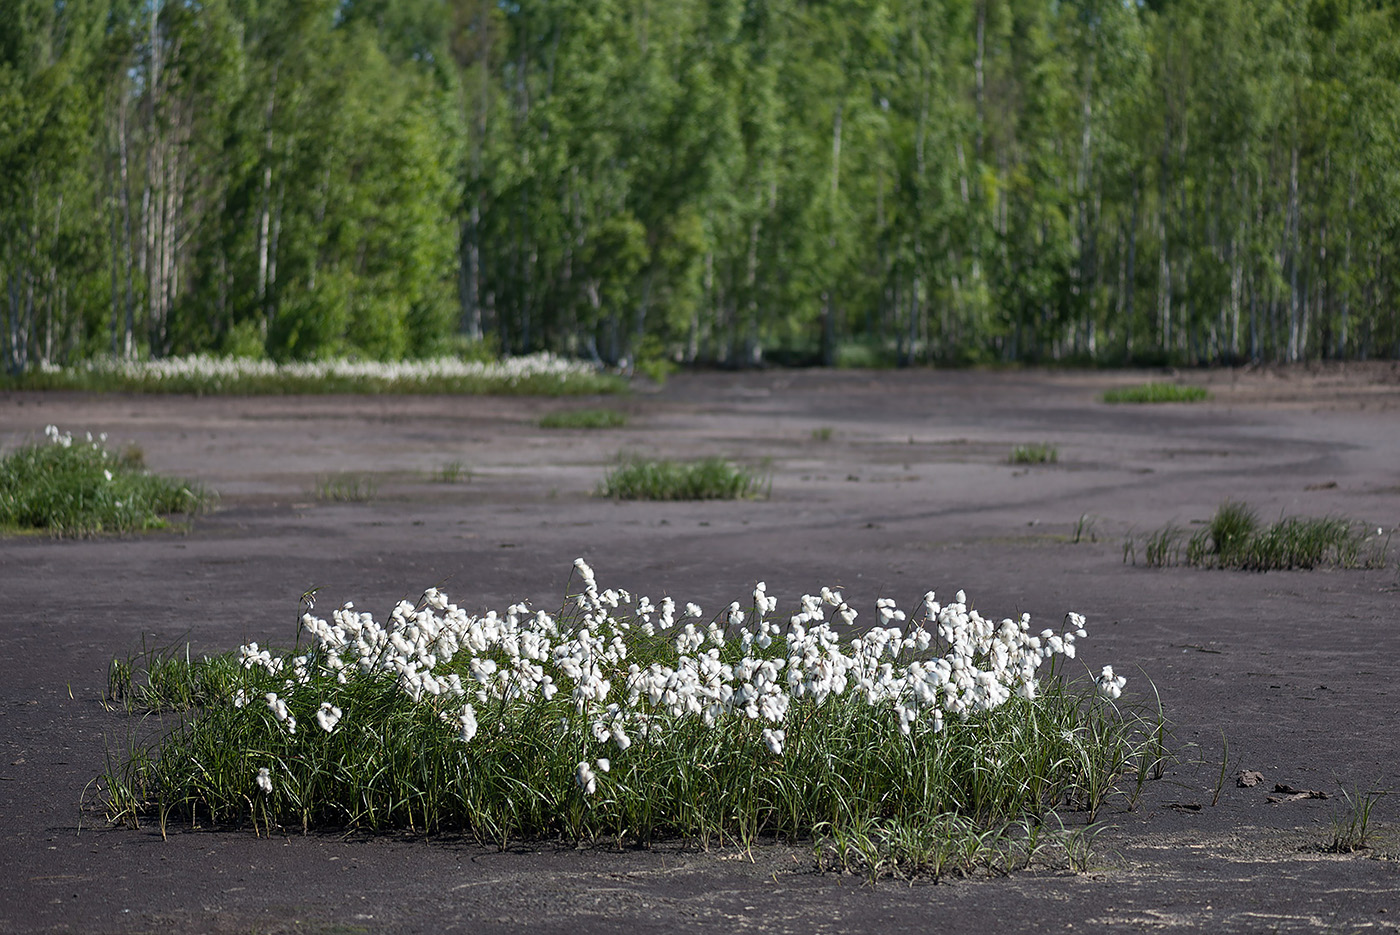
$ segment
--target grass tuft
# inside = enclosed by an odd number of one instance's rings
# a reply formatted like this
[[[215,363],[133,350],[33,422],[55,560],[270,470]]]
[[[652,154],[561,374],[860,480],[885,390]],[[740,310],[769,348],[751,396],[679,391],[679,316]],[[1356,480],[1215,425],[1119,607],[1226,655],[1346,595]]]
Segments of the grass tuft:
[[[465,481],[470,482],[474,475],[469,466],[463,460],[453,460],[444,464],[433,477],[437,482],[447,484],[454,484]]]
[[[378,490],[378,480],[371,475],[347,472],[332,474],[317,475],[313,493],[317,500],[328,502],[367,502],[374,499]]]
[[[214,496],[195,483],[152,474],[144,469],[144,456],[139,447],[129,446],[120,456],[104,448],[105,437],[78,439],[51,426],[46,431],[49,442],[22,446],[0,459],[0,531],[44,530],[57,537],[84,536],[165,528],[170,514],[192,515],[207,508]]]
[[[1329,566],[1346,568],[1383,567],[1387,563],[1388,540],[1369,536],[1354,522],[1341,518],[1283,517],[1274,523],[1262,526],[1255,511],[1242,502],[1225,501],[1208,524],[1188,537],[1181,528],[1170,523],[1144,538],[1144,552],[1147,565],[1161,567],[1182,564],[1190,566],[1261,571],[1315,568]],[[1136,544],[1125,544],[1125,561],[1131,551],[1135,560]]]
[[[728,500],[757,497],[763,494],[769,482],[765,472],[734,465],[721,458],[710,458],[688,463],[638,458],[624,458],[616,468],[608,472],[598,490],[598,495],[623,500],[660,500],[665,501]]]
[[[1033,443],[1035,444],[1015,445],[1008,459],[1010,464],[1037,464],[1058,463],[1058,447],[1049,443]]]
[[[1371,815],[1379,794],[1371,792],[1363,794],[1359,789],[1349,794],[1343,787],[1342,794],[1346,804],[1342,814],[1333,818],[1330,839],[1321,847],[1325,852],[1346,854],[1366,849],[1372,834]]]
[[[550,413],[540,419],[539,426],[546,429],[601,429],[623,427],[628,420],[624,413],[610,409],[586,408],[559,411]]]
[[[1135,403],[1139,404],[1193,402],[1204,401],[1210,399],[1210,393],[1203,387],[1154,382],[1131,387],[1108,390],[1101,396],[1104,403]]]

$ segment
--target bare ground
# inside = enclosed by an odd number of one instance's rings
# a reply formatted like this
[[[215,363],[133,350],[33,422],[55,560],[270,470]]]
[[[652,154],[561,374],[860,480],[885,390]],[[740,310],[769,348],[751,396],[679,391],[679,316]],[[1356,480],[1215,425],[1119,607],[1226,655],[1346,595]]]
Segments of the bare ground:
[[[1379,365],[1186,374],[1214,391],[1211,403],[1144,407],[1100,404],[1101,390],[1162,376],[1142,373],[790,372],[685,375],[621,401],[443,397],[203,398],[0,393],[0,448],[38,437],[47,422],[140,445],[152,469],[197,478],[222,493],[220,508],[185,531],[100,541],[0,539],[0,932],[439,932],[757,929],[768,931],[1080,930],[1094,926],[1233,932],[1400,929],[1400,799],[1378,798],[1370,848],[1344,856],[1321,851],[1350,794],[1400,790],[1400,574],[1397,570],[1236,573],[1124,564],[1126,535],[1207,518],[1224,498],[1246,499],[1264,514],[1346,515],[1394,531],[1400,523],[1400,367]],[[434,584],[472,610],[523,598],[554,606],[576,555],[588,557],[604,583],[710,605],[746,595],[758,578],[784,598],[830,583],[867,607],[886,594],[912,605],[925,589],[966,590],[984,611],[1056,621],[1068,609],[1090,618],[1081,661],[1128,673],[1130,694],[1150,698],[1150,676],[1174,725],[1177,763],[1130,811],[1120,801],[1102,820],[1090,870],[911,885],[814,872],[810,848],[771,844],[748,853],[667,847],[641,852],[545,845],[503,852],[445,838],[287,834],[107,828],[89,807],[106,754],[123,746],[131,726],[100,704],[107,662],[141,647],[189,640],[197,653],[292,637],[298,595],[308,588],[379,611]],[[772,466],[772,497],[747,503],[614,503],[592,493],[619,450],[678,458],[718,455]],[[618,405],[632,416],[627,428],[599,431],[539,430],[541,413],[581,405]],[[379,486],[370,502],[333,504],[315,498],[318,475],[371,474]],[[1059,464],[1023,467],[1006,463],[1014,444],[1055,443]],[[1330,798],[1268,803],[1275,782],[1326,792]],[[1227,772],[1261,770],[1264,784],[1220,790],[1224,737]],[[432,478],[452,461],[468,466],[471,479],[448,485]]]

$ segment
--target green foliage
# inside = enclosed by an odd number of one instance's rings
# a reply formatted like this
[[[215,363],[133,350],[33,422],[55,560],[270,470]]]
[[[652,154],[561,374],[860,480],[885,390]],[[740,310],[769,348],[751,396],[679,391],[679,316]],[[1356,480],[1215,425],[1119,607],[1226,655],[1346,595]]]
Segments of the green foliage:
[[[210,351],[283,360],[438,356],[489,336],[505,354],[547,349],[663,377],[673,361],[745,366],[777,361],[860,367],[1015,362],[1154,365],[1397,356],[1400,330],[1390,299],[1400,288],[1400,52],[1400,11],[1390,4],[1318,3],[1305,10],[1270,0],[1128,4],[836,3],[603,0],[593,4],[375,3],[7,4],[0,55],[0,362],[8,374],[110,354],[131,359]]]
[[[763,493],[767,478],[764,472],[734,465],[721,458],[710,458],[688,463],[630,457],[622,460],[619,466],[609,471],[598,491],[598,495],[626,500],[729,500],[759,496]]]
[[[231,697],[243,679],[237,660],[229,655],[210,658],[192,659],[189,644],[144,650],[125,659],[114,659],[109,667],[107,699],[121,704],[128,713],[141,713],[171,711],[193,711]]]
[[[111,818],[134,826],[147,819],[251,826],[271,834],[274,827],[463,832],[502,847],[524,838],[609,839],[625,845],[675,837],[701,844],[752,843],[763,835],[811,841],[818,867],[881,875],[940,877],[984,866],[1016,870],[1048,859],[1042,848],[1058,846],[1071,867],[1082,870],[1088,841],[1066,830],[1054,811],[1066,805],[1084,811],[1091,822],[1113,795],[1132,803],[1131,778],[1161,769],[1164,723],[1160,712],[1116,705],[1050,671],[1031,700],[1018,698],[936,728],[927,716],[903,731],[893,705],[874,705],[854,689],[824,699],[797,698],[786,712],[782,749],[773,752],[761,735],[768,722],[736,711],[709,725],[699,716],[647,715],[649,730],[619,749],[610,736],[599,737],[566,684],[552,698],[539,690],[476,703],[467,739],[459,732],[461,700],[451,690],[412,697],[395,673],[326,664],[322,648],[269,652],[252,643],[240,652],[191,659],[187,649],[149,652],[112,663],[108,695],[134,713],[164,718],[159,736],[115,761],[100,781]],[[624,628],[628,665],[676,666],[676,644],[634,621]],[[434,661],[433,678],[473,685],[483,661],[462,645],[454,659]],[[601,775],[595,790],[581,788],[579,761],[593,762]],[[717,651],[730,665],[751,650],[732,637]],[[560,646],[578,633],[580,609],[561,621]],[[785,658],[782,635],[765,652],[774,659]]]
[[[1105,391],[1102,398],[1105,403],[1135,403],[1144,404],[1206,401],[1210,398],[1209,392],[1202,387],[1154,382],[1136,386]]]
[[[1249,544],[1258,531],[1258,517],[1256,512],[1243,502],[1226,501],[1219,508],[1209,524],[1209,535],[1213,552],[1223,564],[1237,564],[1249,550]]]
[[[1383,567],[1387,561],[1388,539],[1370,537],[1353,522],[1342,518],[1284,517],[1271,524],[1261,526],[1256,512],[1242,502],[1228,501],[1221,505],[1209,524],[1188,537],[1180,528],[1170,524],[1148,535],[1144,541],[1146,563],[1151,566],[1168,566],[1182,563],[1192,566],[1266,571],[1280,569],[1309,569],[1326,566],[1352,567]],[[1136,547],[1126,545],[1125,556]]]
[[[1058,459],[1058,447],[1049,443],[1034,443],[1014,446],[1008,459],[1010,464],[1039,464],[1056,463]]]
[[[1345,804],[1342,814],[1333,818],[1330,838],[1321,848],[1328,853],[1351,853],[1365,849],[1374,831],[1371,825],[1371,814],[1381,793],[1361,793],[1359,789],[1349,793],[1343,788]]]
[[[897,362],[896,352],[894,347],[883,342],[866,340],[868,341],[846,341],[839,344],[836,350],[836,366],[846,369],[884,369],[894,367]]]
[[[192,514],[205,509],[213,496],[196,484],[155,475],[143,470],[138,448],[135,454],[119,456],[107,450],[100,441],[83,441],[54,432],[51,442],[23,446],[0,458],[0,531],[43,530],[55,536],[66,537],[131,532],[163,528],[170,514]]]
[[[434,479],[440,483],[453,484],[463,481],[470,481],[474,475],[471,469],[464,461],[454,460],[446,463],[437,472]]]
[[[1172,524],[1168,524],[1147,537],[1144,550],[1147,564],[1151,566],[1160,567],[1178,563],[1181,552],[1181,541],[1183,534],[1180,528]]]
[[[624,413],[610,409],[586,408],[555,411],[545,415],[539,421],[539,427],[549,429],[599,429],[623,427],[628,420]]]
[[[318,475],[315,481],[314,494],[317,500],[333,502],[366,502],[374,499],[378,490],[379,480],[372,475],[347,472],[333,474]]]

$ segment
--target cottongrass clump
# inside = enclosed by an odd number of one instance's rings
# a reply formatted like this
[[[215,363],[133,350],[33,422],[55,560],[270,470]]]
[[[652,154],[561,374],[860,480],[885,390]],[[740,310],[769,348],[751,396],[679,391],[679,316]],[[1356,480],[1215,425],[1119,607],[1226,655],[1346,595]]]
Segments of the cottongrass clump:
[[[197,355],[150,360],[95,358],[67,368],[46,364],[9,380],[18,389],[74,389],[104,391],[246,395],[277,394],[366,393],[535,394],[560,395],[622,392],[626,385],[622,378],[599,371],[595,366],[543,352],[495,361],[469,361],[448,357],[413,361],[331,360],[278,363],[274,361]]]
[[[0,459],[0,530],[43,530],[60,537],[132,532],[165,527],[168,514],[191,514],[205,508],[212,496],[194,483],[151,474],[143,468],[139,448],[121,456],[106,449],[106,434],[95,437],[88,433],[81,439],[50,424],[45,430],[46,442],[22,446]]]
[[[932,857],[899,850],[909,828],[970,828],[981,841],[1003,840],[1007,828],[1039,829],[1065,803],[1094,814],[1125,776],[1161,770],[1162,724],[1115,705],[1125,681],[1106,667],[1094,688],[1078,691],[1056,671],[1086,634],[1082,616],[1068,613],[1061,628],[1033,630],[1028,615],[996,622],[975,611],[961,591],[946,605],[928,591],[912,620],[888,598],[878,600],[874,626],[856,627],[857,611],[831,588],[803,597],[791,615],[776,616],[778,601],[758,582],[746,611],[736,601],[714,616],[668,597],[658,602],[600,586],[582,558],[558,615],[514,603],[503,613],[470,614],[435,589],[396,606],[384,624],[347,603],[324,618],[313,615],[309,593],[294,651],[275,652],[252,641],[234,652],[187,663],[188,692],[168,684],[179,654],[155,654],[161,678],[144,684],[131,663],[115,663],[111,691],[134,709],[180,710],[180,721],[149,748],[138,746],[103,777],[110,817],[133,824],[147,816],[224,824],[459,831],[499,844],[542,836],[641,844],[674,835],[703,845],[772,836],[815,841],[819,851],[860,863],[859,841],[879,845],[877,867],[909,867]],[[947,855],[934,863],[945,870],[960,864]],[[964,868],[987,856],[973,847]]]

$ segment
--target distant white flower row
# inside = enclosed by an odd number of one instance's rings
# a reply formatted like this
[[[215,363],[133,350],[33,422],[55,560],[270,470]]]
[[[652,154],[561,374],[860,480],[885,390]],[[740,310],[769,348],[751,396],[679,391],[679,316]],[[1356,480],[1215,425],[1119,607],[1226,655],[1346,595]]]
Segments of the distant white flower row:
[[[480,616],[467,613],[434,588],[416,605],[402,600],[384,626],[347,603],[325,620],[306,612],[300,622],[315,644],[305,654],[282,657],[249,642],[239,650],[244,668],[265,671],[289,694],[319,682],[331,689],[360,677],[391,678],[412,703],[429,705],[462,743],[470,745],[478,732],[477,706],[544,705],[563,717],[579,748],[623,757],[633,744],[662,744],[674,724],[692,719],[710,728],[734,718],[760,722],[763,748],[781,757],[789,735],[784,726],[795,703],[821,708],[836,697],[892,711],[906,737],[918,726],[939,732],[948,720],[967,720],[1016,698],[1030,700],[1038,696],[1038,670],[1053,656],[1075,657],[1075,640],[1086,636],[1083,616],[1067,613],[1062,630],[1031,631],[1029,614],[995,623],[972,609],[961,591],[946,605],[928,591],[913,622],[888,598],[877,601],[878,624],[865,631],[843,635],[833,624],[851,628],[858,615],[837,590],[802,596],[799,610],[784,620],[772,618],[779,602],[758,582],[748,613],[736,602],[707,622],[700,607],[666,598],[657,604],[622,590],[599,589],[592,569],[580,558],[574,566],[582,587],[559,618],[521,603]],[[310,699],[319,727],[327,732],[355,728],[356,711]],[[605,756],[579,762],[575,779],[591,795],[614,762]],[[290,734],[298,724],[277,691],[265,694],[267,717]],[[1096,685],[1103,695],[1117,699],[1125,681],[1106,666]],[[243,708],[254,695],[240,691],[233,703]],[[260,771],[257,785],[269,790]]]
[[[441,379],[484,379],[510,382],[540,376],[581,376],[596,372],[592,365],[542,352],[493,362],[468,362],[453,358],[392,362],[346,359],[285,363],[262,360],[195,355],[154,360],[131,360],[108,357],[91,359],[70,368],[77,371],[116,375],[131,379],[173,379],[180,378],[225,379],[269,377],[291,377],[309,379],[332,377],[414,382]],[[48,373],[71,369],[45,363],[41,369]]]

